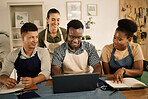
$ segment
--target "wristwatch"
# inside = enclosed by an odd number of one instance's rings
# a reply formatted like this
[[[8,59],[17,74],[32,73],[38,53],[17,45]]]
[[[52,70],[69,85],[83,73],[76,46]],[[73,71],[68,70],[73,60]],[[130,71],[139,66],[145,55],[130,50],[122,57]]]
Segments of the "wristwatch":
[[[125,75],[126,71],[126,68],[123,67],[121,68],[125,70],[124,71],[123,75]]]

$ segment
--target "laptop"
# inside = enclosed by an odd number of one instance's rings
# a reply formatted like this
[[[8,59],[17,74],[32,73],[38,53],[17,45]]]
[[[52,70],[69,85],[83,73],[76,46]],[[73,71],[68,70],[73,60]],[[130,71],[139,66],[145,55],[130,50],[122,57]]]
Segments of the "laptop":
[[[53,83],[53,92],[56,93],[64,93],[73,92],[86,91],[95,90],[97,86],[97,84],[99,77],[99,73],[90,73],[88,74],[82,74],[70,75],[66,75],[54,76],[52,77]]]

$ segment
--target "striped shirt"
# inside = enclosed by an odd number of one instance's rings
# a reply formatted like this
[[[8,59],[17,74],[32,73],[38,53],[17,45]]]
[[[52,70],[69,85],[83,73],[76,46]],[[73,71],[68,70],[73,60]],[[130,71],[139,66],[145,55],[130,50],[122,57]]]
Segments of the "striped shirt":
[[[63,62],[66,55],[66,49],[68,49],[68,52],[74,54],[78,55],[82,53],[83,53],[83,52],[85,49],[88,54],[88,64],[89,66],[93,66],[98,63],[100,62],[99,55],[98,57],[97,51],[93,45],[85,41],[82,41],[81,44],[80,48],[76,51],[76,52],[71,49],[68,44],[68,42],[63,43],[63,44],[56,48],[55,49],[53,56],[52,63],[52,65],[56,65],[62,67]]]

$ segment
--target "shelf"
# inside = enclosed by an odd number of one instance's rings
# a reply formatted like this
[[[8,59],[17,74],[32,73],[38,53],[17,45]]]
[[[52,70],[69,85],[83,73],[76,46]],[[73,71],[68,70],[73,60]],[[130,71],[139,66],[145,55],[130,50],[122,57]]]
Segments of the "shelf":
[[[14,29],[19,29],[21,28],[13,27],[11,28]]]
[[[42,29],[44,27],[42,26],[37,26],[38,29]]]
[[[18,39],[12,39],[15,41],[19,41],[23,39],[20,38]]]
[[[23,46],[23,41],[22,43],[21,35],[20,31],[21,27],[16,27],[16,23],[17,21],[15,19],[16,16],[15,15],[16,12],[26,12],[28,13],[28,17],[27,22],[31,22],[32,23],[37,22],[34,20],[39,20],[40,22],[40,24],[38,26],[36,25],[38,29],[38,32],[42,31],[44,29],[43,14],[43,2],[25,2],[27,3],[23,2],[12,2],[8,3],[8,8],[9,12],[8,14],[10,22],[10,42],[11,50],[14,50],[12,49],[17,48]]]
[[[37,26],[38,29],[42,29],[44,27],[42,26]],[[16,27],[12,27],[12,29],[21,29],[17,27]]]
[[[14,46],[13,49],[20,48],[23,46]]]

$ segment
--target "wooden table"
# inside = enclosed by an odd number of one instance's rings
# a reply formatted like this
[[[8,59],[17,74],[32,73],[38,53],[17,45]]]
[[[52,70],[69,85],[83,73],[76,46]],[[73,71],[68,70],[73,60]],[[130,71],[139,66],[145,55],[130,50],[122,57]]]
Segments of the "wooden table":
[[[144,88],[146,89],[134,89],[130,90],[120,91],[127,99],[148,99],[148,88]],[[146,81],[148,86],[148,71],[147,71],[143,73],[142,77],[139,78],[142,80],[144,79],[145,83]],[[47,86],[52,86],[53,84],[51,79],[49,80],[47,80],[46,85]],[[29,89],[25,89],[24,91],[29,90],[37,90],[38,89],[36,85],[34,86],[33,87]],[[113,75],[102,75],[104,76],[111,80],[112,78],[113,80]]]
[[[135,89],[123,91],[119,91],[128,99],[148,99],[148,88],[143,88],[145,89]],[[48,80],[46,83],[46,86],[50,86],[48,85],[52,86],[53,85],[52,80]],[[109,79],[113,79],[113,75],[102,75],[108,78]],[[147,77],[146,79],[148,79]]]
[[[139,89],[131,90],[123,91],[119,91],[128,99],[148,99],[148,88],[144,88],[146,89]]]
[[[123,94],[122,99],[124,95],[127,99],[148,99],[148,88],[144,88],[146,89],[138,89],[132,90],[120,91],[121,93],[120,94],[122,93]],[[45,93],[45,94],[49,94],[48,93],[47,91],[46,93],[47,89],[46,87],[43,86],[52,86],[53,85],[52,80],[47,80],[47,81],[40,83],[36,86],[35,86],[32,88],[28,90],[32,90],[36,89],[34,90],[38,89],[38,90],[36,90],[40,92],[38,93],[43,92],[42,90],[44,90],[44,87],[46,89]],[[2,95],[2,97],[0,94],[1,99],[5,98],[10,97],[13,99],[16,99],[17,98],[16,94],[11,93],[10,95],[9,93],[8,97],[6,93],[6,95]],[[111,75],[106,76],[110,79],[114,76]],[[41,96],[43,96],[42,93],[41,94]],[[119,99],[120,99],[120,95],[119,97]],[[38,85],[38,88],[37,87]],[[56,98],[56,95],[55,96]]]
[[[148,99],[148,88],[144,88],[146,89],[136,89],[132,90],[120,91],[127,99]],[[52,85],[52,80],[48,80],[46,83],[46,86],[52,86],[53,84]],[[108,76],[111,77],[113,76]]]

